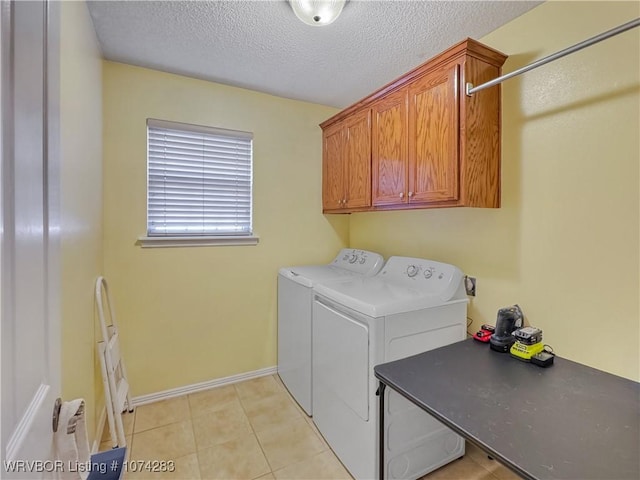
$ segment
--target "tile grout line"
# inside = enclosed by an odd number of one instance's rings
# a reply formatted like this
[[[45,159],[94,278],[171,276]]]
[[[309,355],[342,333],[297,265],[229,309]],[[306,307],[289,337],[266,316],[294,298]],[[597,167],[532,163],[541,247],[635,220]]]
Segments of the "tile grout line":
[[[295,400],[291,394],[280,380],[276,378],[276,380],[280,385],[282,389],[294,406],[298,411],[302,417],[307,423],[315,435],[326,448],[323,449],[322,452],[327,451],[331,451],[332,455],[337,457],[327,442],[317,428],[317,427],[313,422],[313,418],[307,414],[304,410]]]
[[[284,423],[300,420],[304,421],[305,425],[309,428],[315,437],[324,445],[326,443],[318,437],[317,433],[313,430],[312,426],[308,424],[306,415],[297,404],[283,385],[279,381],[274,373],[271,377],[278,387],[278,391],[264,397],[284,395],[293,405],[296,413],[297,414],[295,418],[291,418]],[[267,462],[270,468],[270,473],[275,476],[275,472],[285,469],[292,465],[296,465],[304,462],[318,455],[325,453],[328,449],[324,449],[311,455],[307,458],[282,466],[275,471],[265,451],[258,435],[258,432],[249,419],[249,423]],[[244,402],[240,397],[238,390],[236,389],[243,410],[248,418],[250,418],[245,408]],[[270,427],[273,428],[282,428],[281,427]]]
[[[164,402],[168,402],[177,400],[183,397],[187,397],[187,395],[181,395],[183,396],[174,397],[162,400],[155,402],[142,405],[136,407],[135,414],[133,429],[132,434],[139,434],[150,431],[160,428],[175,424],[180,423],[187,420],[191,420],[190,411],[188,417],[179,419],[165,423],[161,424],[136,432],[135,427],[137,420],[137,409],[151,405],[156,406]],[[188,397],[186,400],[188,404]]]
[[[282,470],[293,465],[298,465],[323,454],[329,451],[339,462],[339,460],[335,454],[330,448],[328,444],[316,429],[315,425],[312,424],[312,417],[308,416],[301,406],[296,401],[286,387],[278,377],[277,379],[277,374],[274,374],[274,379],[279,386],[281,390],[288,399],[304,422],[323,447],[323,449],[306,458],[282,467],[277,470]]]
[[[194,442],[195,452],[194,452],[197,465],[197,469],[200,479],[204,476],[201,468],[200,461],[199,451],[197,438],[195,433],[193,417],[193,411],[191,407],[190,394],[186,393],[184,396],[186,397],[188,413],[189,413],[189,419],[191,426],[191,432],[193,436]]]
[[[249,416],[246,410],[243,402],[241,398],[236,385],[234,384],[234,388],[236,392],[236,396],[237,396],[242,409],[246,417],[255,438],[269,468],[269,472],[268,472],[260,476],[268,475],[266,474],[271,473],[275,477],[274,471],[272,466],[268,458],[256,431],[254,427],[249,418]]]

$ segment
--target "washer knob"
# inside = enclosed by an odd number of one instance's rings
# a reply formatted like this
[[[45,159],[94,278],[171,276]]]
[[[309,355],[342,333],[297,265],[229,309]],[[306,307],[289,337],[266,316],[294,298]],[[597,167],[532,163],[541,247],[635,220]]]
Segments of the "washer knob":
[[[365,257],[361,257],[359,261],[360,264],[364,264],[366,262],[366,258]]]
[[[409,265],[406,272],[409,278],[410,277],[414,277],[417,275],[418,271],[418,267],[414,265]]]
[[[427,279],[431,278],[433,274],[433,270],[429,269],[426,269],[424,273],[425,278]]]
[[[349,259],[349,263],[352,264],[353,264],[357,261],[358,257],[356,254],[352,254]]]

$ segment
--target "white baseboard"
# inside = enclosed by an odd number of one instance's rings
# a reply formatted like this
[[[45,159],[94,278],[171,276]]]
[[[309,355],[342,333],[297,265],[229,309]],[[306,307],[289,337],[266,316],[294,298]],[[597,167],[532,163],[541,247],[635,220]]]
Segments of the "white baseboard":
[[[232,384],[247,380],[275,374],[278,368],[274,366],[253,371],[198,383],[154,393],[138,396],[132,398],[132,403],[134,407],[163,400],[210,389],[216,387]]]
[[[101,412],[98,422],[96,426],[95,438],[93,444],[91,452],[93,454],[98,452],[106,422],[107,412],[105,406]]]

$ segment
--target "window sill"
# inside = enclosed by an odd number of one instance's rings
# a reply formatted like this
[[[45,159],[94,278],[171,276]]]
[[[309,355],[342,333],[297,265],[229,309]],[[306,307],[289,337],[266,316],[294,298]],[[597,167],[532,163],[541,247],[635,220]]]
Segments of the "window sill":
[[[180,236],[166,237],[158,237],[140,236],[136,244],[144,248],[188,247],[211,246],[253,246],[259,244],[259,237],[254,235],[249,236],[214,236],[184,237]]]

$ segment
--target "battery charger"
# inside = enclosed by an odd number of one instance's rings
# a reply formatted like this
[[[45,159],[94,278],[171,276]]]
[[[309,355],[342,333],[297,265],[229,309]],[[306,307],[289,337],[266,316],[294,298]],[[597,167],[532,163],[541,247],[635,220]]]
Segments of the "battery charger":
[[[550,366],[553,364],[555,355],[553,353],[546,351],[541,351],[531,357],[530,361],[534,364],[545,368]]]

